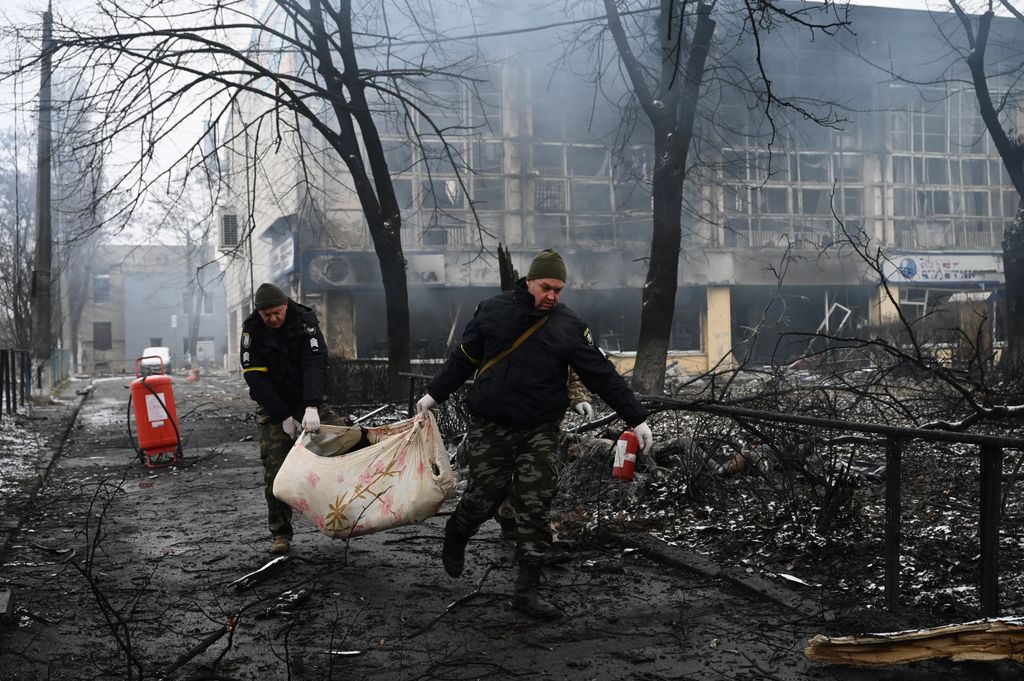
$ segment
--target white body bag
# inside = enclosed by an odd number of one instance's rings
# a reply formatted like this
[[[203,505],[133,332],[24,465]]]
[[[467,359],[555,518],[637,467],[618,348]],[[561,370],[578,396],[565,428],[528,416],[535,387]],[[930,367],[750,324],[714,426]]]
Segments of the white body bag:
[[[316,434],[303,433],[288,454],[275,479],[273,490],[275,496],[289,505],[331,538],[346,538],[420,522],[435,514],[445,499],[453,494],[455,481],[447,453],[433,415],[429,413],[382,427],[368,428],[323,425]],[[364,433],[370,445],[350,452],[362,438]]]

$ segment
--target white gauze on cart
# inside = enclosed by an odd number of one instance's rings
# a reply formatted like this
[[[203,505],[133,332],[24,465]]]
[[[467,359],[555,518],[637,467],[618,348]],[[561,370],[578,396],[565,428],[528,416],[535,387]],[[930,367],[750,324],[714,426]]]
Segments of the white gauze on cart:
[[[304,433],[290,451],[276,477],[273,488],[274,495],[310,521],[325,534],[335,539],[366,534],[423,521],[436,513],[443,501],[454,493],[455,481],[448,455],[433,416],[428,414],[377,428],[366,428],[323,425],[316,434]],[[370,445],[350,452],[359,442],[367,440]]]

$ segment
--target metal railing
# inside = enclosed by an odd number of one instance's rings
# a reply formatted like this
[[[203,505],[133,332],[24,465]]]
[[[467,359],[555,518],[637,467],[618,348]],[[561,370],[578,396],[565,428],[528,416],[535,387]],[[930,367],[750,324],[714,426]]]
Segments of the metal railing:
[[[996,618],[999,614],[999,536],[1003,449],[1024,450],[1024,438],[911,428],[756,410],[725,405],[694,403],[666,397],[640,396],[647,402],[686,410],[725,416],[735,419],[794,424],[832,430],[850,431],[884,436],[886,456],[885,534],[885,587],[886,606],[891,609],[897,607],[900,594],[899,570],[900,566],[902,526],[901,520],[902,504],[901,477],[904,443],[909,440],[918,440],[964,444],[976,447],[976,451],[964,454],[979,457],[980,463],[980,568],[979,583],[982,616]]]
[[[11,415],[17,413],[19,407],[24,406],[26,402],[31,399],[32,377],[32,365],[30,352],[26,350],[8,349],[0,349],[0,417],[4,413]]]

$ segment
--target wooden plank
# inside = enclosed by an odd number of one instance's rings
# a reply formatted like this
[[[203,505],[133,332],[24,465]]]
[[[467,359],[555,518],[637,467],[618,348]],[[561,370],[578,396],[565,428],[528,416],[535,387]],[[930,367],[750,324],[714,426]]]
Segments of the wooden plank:
[[[970,661],[991,661],[1003,659],[1024,662],[1024,617],[980,620],[961,624],[948,625],[926,629],[889,633],[876,633],[842,637],[830,637],[818,634],[809,640],[805,653],[809,659],[820,663],[862,666],[891,666],[931,659],[945,658],[955,662]]]

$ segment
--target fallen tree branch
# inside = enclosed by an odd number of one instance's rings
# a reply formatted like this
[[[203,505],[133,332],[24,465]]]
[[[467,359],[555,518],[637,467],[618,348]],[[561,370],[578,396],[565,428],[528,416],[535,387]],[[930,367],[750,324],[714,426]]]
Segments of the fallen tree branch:
[[[200,642],[192,648],[180,656],[160,675],[160,678],[166,679],[171,677],[175,672],[191,660],[204,652],[212,645],[225,635],[230,633],[234,628],[239,618],[239,614],[235,614],[219,629],[212,632]]]
[[[432,620],[411,634],[408,638],[410,639],[414,638],[428,630],[448,613],[456,607],[482,594],[481,588],[488,575],[494,569],[495,564],[491,563],[486,569],[477,584],[476,588],[452,602],[448,604],[444,611],[435,616]]]
[[[280,556],[273,559],[257,570],[247,574],[231,583],[228,585],[238,591],[247,588],[257,583],[264,581],[279,572],[288,560],[288,556]]]

